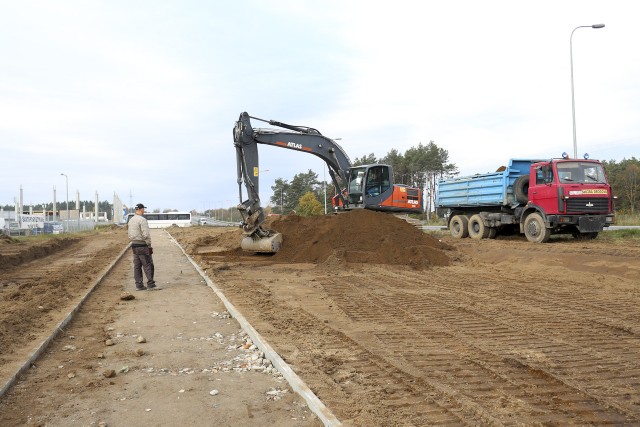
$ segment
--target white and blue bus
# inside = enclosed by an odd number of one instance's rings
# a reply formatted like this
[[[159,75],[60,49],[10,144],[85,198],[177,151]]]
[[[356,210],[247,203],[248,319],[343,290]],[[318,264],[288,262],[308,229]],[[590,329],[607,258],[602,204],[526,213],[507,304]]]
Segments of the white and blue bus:
[[[168,212],[166,213],[144,213],[143,215],[148,221],[149,228],[164,228],[172,226],[185,227],[191,226],[191,212]],[[135,214],[130,212],[127,216],[127,223]]]

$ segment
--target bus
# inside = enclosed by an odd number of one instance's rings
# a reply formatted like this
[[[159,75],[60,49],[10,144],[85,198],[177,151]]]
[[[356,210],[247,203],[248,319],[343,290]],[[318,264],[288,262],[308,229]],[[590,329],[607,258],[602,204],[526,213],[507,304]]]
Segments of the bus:
[[[149,228],[164,228],[172,226],[185,227],[191,226],[191,212],[168,212],[166,213],[146,213],[142,215],[148,220]],[[127,216],[127,223],[135,214],[130,212]]]

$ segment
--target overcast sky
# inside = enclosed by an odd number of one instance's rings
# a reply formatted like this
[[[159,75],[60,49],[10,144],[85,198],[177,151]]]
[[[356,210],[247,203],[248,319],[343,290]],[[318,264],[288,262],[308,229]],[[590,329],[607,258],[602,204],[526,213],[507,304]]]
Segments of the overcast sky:
[[[371,153],[383,158],[393,147],[401,152],[431,140],[447,151],[463,175],[494,170],[510,158],[559,157],[563,151],[573,154],[570,58],[570,35],[574,27],[605,23],[605,29],[580,28],[572,35],[578,153],[607,161],[640,156],[640,28],[636,1],[390,1],[164,1],[30,1],[0,0],[0,205],[13,204],[22,185],[25,205],[52,201],[55,186],[58,201],[64,201],[68,174],[70,201],[79,190],[81,200],[112,200],[116,193],[125,204],[142,202],[152,209],[200,210],[238,204],[238,190],[232,128],[242,110],[260,118],[313,127],[329,137],[336,138],[352,159]],[[317,156],[261,145],[261,194],[266,206],[275,178],[292,179],[294,175],[312,169],[323,179],[323,164]]]

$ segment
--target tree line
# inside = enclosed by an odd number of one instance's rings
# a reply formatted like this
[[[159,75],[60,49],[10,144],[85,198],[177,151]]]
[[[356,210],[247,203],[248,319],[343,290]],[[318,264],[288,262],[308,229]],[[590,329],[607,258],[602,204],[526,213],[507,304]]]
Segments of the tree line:
[[[612,160],[602,162],[611,185],[614,196],[617,196],[616,203],[616,212],[623,214],[636,214],[640,204],[640,160],[633,157],[629,159],[624,159],[619,162]]]

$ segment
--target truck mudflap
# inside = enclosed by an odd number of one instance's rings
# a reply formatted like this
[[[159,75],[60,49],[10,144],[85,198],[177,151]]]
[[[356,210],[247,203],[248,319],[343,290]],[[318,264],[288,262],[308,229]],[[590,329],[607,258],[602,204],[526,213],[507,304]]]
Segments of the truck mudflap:
[[[605,225],[606,218],[603,216],[581,216],[578,220],[577,229],[582,233],[600,232],[604,229]]]

